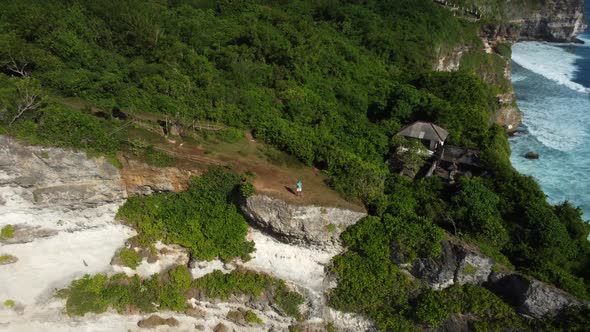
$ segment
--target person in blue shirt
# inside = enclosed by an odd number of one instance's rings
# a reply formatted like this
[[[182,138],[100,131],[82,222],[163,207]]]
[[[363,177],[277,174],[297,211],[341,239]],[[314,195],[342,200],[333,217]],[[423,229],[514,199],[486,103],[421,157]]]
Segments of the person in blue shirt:
[[[296,184],[296,190],[297,196],[302,196],[302,184],[301,180],[298,180]]]

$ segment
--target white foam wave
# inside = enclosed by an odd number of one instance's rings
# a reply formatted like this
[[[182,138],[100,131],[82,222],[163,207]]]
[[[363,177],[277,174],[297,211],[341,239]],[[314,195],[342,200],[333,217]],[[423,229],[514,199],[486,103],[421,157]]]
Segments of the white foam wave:
[[[573,81],[575,77],[577,69],[575,62],[580,58],[578,55],[568,52],[564,48],[549,43],[531,42],[522,42],[514,45],[512,51],[512,60],[527,70],[534,72],[565,86],[575,91],[586,93],[590,93],[590,89],[580,84]]]

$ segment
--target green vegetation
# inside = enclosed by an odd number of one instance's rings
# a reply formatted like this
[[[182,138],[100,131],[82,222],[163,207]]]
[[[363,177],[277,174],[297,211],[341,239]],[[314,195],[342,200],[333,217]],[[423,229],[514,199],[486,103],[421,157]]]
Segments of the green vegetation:
[[[582,222],[581,211],[567,203],[551,206],[533,178],[520,175],[510,166],[510,149],[503,129],[489,123],[499,105],[495,94],[509,90],[509,83],[504,79],[502,63],[509,54],[507,45],[498,45],[496,54],[485,54],[477,32],[482,25],[542,5],[542,1],[460,0],[465,6],[487,7],[483,22],[474,23],[457,17],[431,0],[299,1],[250,0],[236,1],[139,1],[23,0],[4,4],[0,13],[0,132],[36,143],[75,148],[113,158],[127,138],[122,121],[109,115],[115,108],[128,113],[153,113],[189,122],[195,120],[224,124],[225,128],[211,135],[224,142],[236,142],[247,128],[258,139],[294,157],[266,150],[267,160],[287,165],[293,157],[328,174],[330,186],[349,199],[364,201],[371,214],[342,235],[349,252],[335,258],[332,268],[340,283],[330,294],[330,303],[341,310],[359,312],[373,318],[383,330],[409,330],[417,324],[438,325],[448,312],[461,312],[479,317],[482,325],[509,316],[499,303],[482,290],[463,289],[494,304],[487,314],[463,295],[455,295],[463,307],[450,310],[438,294],[429,294],[400,271],[397,264],[439,255],[445,231],[475,244],[502,264],[556,285],[582,298],[590,298],[590,244],[587,240],[590,227]],[[161,240],[186,246],[197,259],[247,257],[254,245],[244,240],[247,225],[235,205],[235,196],[252,194],[251,188],[235,175],[215,169],[193,182],[187,192],[130,198],[118,214],[136,227],[146,243]],[[446,185],[436,177],[412,181],[390,173],[385,163],[398,143],[393,137],[401,125],[417,120],[432,121],[450,131],[447,143],[481,149],[487,176]],[[157,302],[163,308],[182,308],[185,304],[180,291],[157,280],[124,280],[98,276],[81,279],[70,287],[68,313],[100,312],[111,306],[121,311],[128,304],[149,312]],[[432,72],[433,65],[461,45],[474,50],[464,55],[458,72]],[[161,166],[174,164],[174,160],[149,146],[132,147],[146,162]],[[276,300],[284,311],[296,315],[298,296],[278,293]],[[224,295],[238,287],[218,275],[222,287],[205,290]],[[80,99],[95,107],[66,106],[72,98]],[[417,168],[421,159],[412,153],[405,160]],[[413,307],[420,308],[420,318],[410,313]]]
[[[467,275],[474,275],[479,269],[475,266],[468,264],[466,264],[463,268],[462,273],[466,274]]]
[[[484,324],[489,326],[495,323],[504,324],[503,326],[519,327],[523,324],[521,319],[509,305],[505,303],[497,296],[486,289],[478,286],[468,285],[462,286],[454,286],[444,291],[436,291],[428,290],[421,294],[417,299],[417,304],[416,319],[420,322],[431,327],[437,327],[448,317],[453,314],[460,313],[468,313],[481,319],[480,324]]]
[[[175,158],[170,156],[165,153],[154,148],[154,146],[150,144],[139,138],[133,140],[129,142],[131,152],[136,156],[144,160],[147,164],[160,167],[174,166],[176,161]]]
[[[101,313],[110,308],[114,309],[121,313],[130,309],[148,313],[157,310],[170,310],[181,311],[185,309],[187,301],[183,293],[187,290],[186,283],[178,282],[170,276],[166,282],[161,275],[155,274],[149,279],[142,280],[138,276],[128,277],[123,274],[118,274],[111,277],[100,274],[93,276],[86,275],[81,279],[76,280],[67,288],[59,291],[57,295],[66,298],[66,310],[69,315],[83,315],[89,312],[96,313]],[[186,267],[179,267],[175,269],[183,269],[188,273]]]
[[[337,230],[337,226],[335,224],[331,223],[326,226],[326,230],[329,232],[336,232]]]
[[[487,82],[497,87],[498,91],[503,93],[511,91],[512,82],[505,78],[505,64],[506,60],[497,54],[489,54],[482,50],[476,51],[473,50],[468,52],[461,58],[460,69],[476,73]],[[498,47],[498,52],[504,56],[511,57],[511,51],[509,47],[501,43]]]
[[[247,198],[255,194],[255,189],[253,185],[249,182],[245,182],[245,181],[240,184],[240,189],[241,195],[245,198]]]
[[[8,255],[1,255],[0,258],[0,264],[2,264],[9,261],[10,260],[12,256]]]
[[[4,301],[4,306],[10,308],[12,308],[16,306],[16,304],[14,300],[8,299]]]
[[[15,229],[12,225],[8,224],[3,227],[2,228],[0,231],[0,237],[5,239],[9,239],[14,237]]]
[[[225,300],[232,296],[242,294],[257,297],[266,296],[286,314],[296,318],[302,318],[298,307],[305,301],[300,294],[289,289],[283,281],[266,275],[247,271],[243,272],[235,271],[225,274],[217,270],[198,279],[193,280],[191,275],[186,266],[178,266],[168,271],[166,275],[153,274],[149,279],[142,279],[137,276],[128,277],[123,274],[118,274],[110,277],[100,274],[93,276],[86,275],[81,279],[73,281],[69,287],[58,291],[58,296],[66,299],[66,310],[69,315],[83,315],[89,312],[96,313],[101,313],[111,308],[120,312],[137,310],[146,313],[162,310],[182,311],[186,308],[189,294],[194,294],[191,289],[202,292],[206,297]],[[261,323],[260,319],[252,312],[245,314],[246,320],[251,323]]]
[[[244,240],[247,231],[248,225],[235,204],[237,191],[242,181],[238,175],[219,169],[213,169],[193,180],[187,191],[179,193],[165,193],[144,197],[132,197],[120,208],[117,216],[124,219],[138,229],[140,236],[151,242],[158,240],[179,244],[192,250],[192,254],[196,259],[209,260],[218,257],[224,261],[228,261],[235,257],[248,258],[248,254],[254,250],[253,243]]]
[[[270,292],[273,300],[284,313],[298,319],[302,318],[298,307],[304,302],[304,298],[298,293],[290,290],[282,280],[275,279],[267,275],[247,271],[243,272],[237,271],[233,271],[229,274],[225,274],[218,270],[194,280],[192,287],[203,290],[208,297],[214,298],[227,299],[232,295],[236,295],[240,294],[258,297],[266,292]]]
[[[250,310],[246,312],[244,316],[245,321],[251,324],[262,324],[263,322],[256,314],[256,313]]]
[[[122,248],[119,253],[119,257],[125,266],[135,269],[140,265],[142,260],[139,256],[135,250],[128,248]]]

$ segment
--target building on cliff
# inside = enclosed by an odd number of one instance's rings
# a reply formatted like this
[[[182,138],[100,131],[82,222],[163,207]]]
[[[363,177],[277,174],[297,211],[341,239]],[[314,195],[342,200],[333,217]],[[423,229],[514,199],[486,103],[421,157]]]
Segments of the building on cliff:
[[[448,131],[430,122],[417,121],[407,126],[406,126],[399,131],[397,135],[415,139],[421,140],[429,150],[434,151],[443,146],[445,141],[449,134]]]

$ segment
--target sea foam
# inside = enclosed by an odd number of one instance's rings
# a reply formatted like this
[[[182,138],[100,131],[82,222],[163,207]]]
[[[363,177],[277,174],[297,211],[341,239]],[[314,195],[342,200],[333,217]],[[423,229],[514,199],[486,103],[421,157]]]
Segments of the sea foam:
[[[590,89],[574,81],[578,69],[576,65],[576,61],[581,60],[580,56],[568,51],[564,46],[555,44],[536,42],[522,42],[514,45],[512,49],[512,60],[522,67],[530,71],[541,75],[548,79],[558,83],[578,92],[590,93]]]

